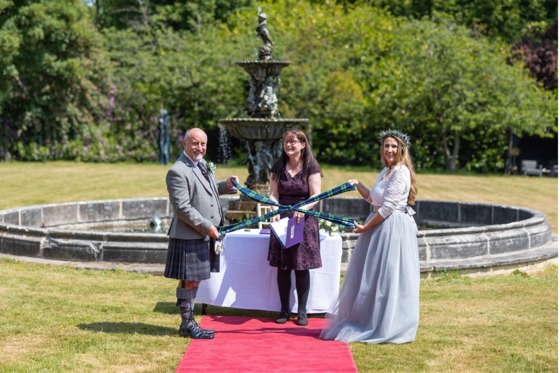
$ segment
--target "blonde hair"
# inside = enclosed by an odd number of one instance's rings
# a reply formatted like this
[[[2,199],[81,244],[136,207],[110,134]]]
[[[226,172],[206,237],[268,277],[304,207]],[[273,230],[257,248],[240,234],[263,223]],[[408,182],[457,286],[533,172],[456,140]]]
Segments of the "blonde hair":
[[[414,205],[415,203],[417,193],[416,180],[416,176],[413,163],[411,159],[407,144],[401,137],[392,135],[393,134],[388,134],[381,138],[381,143],[380,156],[383,166],[389,168],[388,174],[390,173],[393,167],[388,163],[384,155],[384,145],[385,139],[389,138],[389,137],[394,139],[397,141],[398,145],[395,164],[394,166],[401,165],[401,164],[408,168],[410,173],[411,183],[410,189],[407,201],[409,205]]]

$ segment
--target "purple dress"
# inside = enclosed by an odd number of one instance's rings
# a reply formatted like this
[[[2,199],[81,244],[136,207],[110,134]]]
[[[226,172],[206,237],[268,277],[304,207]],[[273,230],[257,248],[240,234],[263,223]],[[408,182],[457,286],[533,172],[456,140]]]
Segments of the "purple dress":
[[[269,264],[282,270],[305,270],[319,268],[322,266],[320,251],[319,231],[318,220],[315,216],[305,215],[304,232],[304,238],[302,242],[284,250],[274,235],[270,235],[268,258]],[[284,168],[283,173],[278,183],[279,203],[285,205],[293,205],[309,198],[310,196],[309,186],[307,180],[303,180],[301,171],[293,177]],[[321,172],[317,164],[313,164],[310,168],[309,175]],[[292,217],[294,213],[290,210],[281,214],[280,217]]]

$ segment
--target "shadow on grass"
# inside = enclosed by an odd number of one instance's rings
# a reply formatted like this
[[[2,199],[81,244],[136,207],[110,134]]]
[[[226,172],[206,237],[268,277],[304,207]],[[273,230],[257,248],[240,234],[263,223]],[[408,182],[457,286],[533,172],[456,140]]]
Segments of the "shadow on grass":
[[[179,313],[178,308],[175,303],[176,302],[157,302],[153,310],[154,312],[166,314],[175,314]]]
[[[278,316],[279,312],[258,310],[242,309],[214,306],[207,305],[197,304],[195,308],[195,313],[199,312],[206,315],[211,316],[242,316],[258,318],[267,318],[274,319]],[[319,314],[308,314],[308,318],[325,318],[324,312]],[[291,312],[292,317],[296,317],[296,313]]]
[[[113,322],[101,322],[99,323],[81,324],[77,325],[80,329],[94,332],[116,334],[139,334],[156,336],[175,335],[177,334],[177,329],[175,328],[164,327],[141,323]]]
[[[275,319],[278,315],[279,312],[247,309],[241,309],[208,305],[196,302],[194,312],[196,316],[200,315],[217,316],[242,316],[258,318],[268,318]],[[174,302],[157,302],[152,311],[165,314],[179,314],[179,310]],[[320,314],[308,314],[308,318],[324,318],[326,314],[322,313]],[[295,317],[295,314],[291,315]]]

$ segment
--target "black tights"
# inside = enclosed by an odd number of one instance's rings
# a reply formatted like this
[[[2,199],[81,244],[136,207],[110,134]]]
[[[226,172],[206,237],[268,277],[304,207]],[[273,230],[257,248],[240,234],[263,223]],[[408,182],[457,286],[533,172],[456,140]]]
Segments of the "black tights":
[[[308,299],[310,287],[310,274],[309,270],[295,270],[296,288],[298,303],[298,314],[306,314],[306,307]],[[280,270],[279,268],[277,278],[277,283],[279,291],[281,306],[281,311],[285,312],[289,314],[292,311],[289,303],[290,299],[291,283],[291,270]]]

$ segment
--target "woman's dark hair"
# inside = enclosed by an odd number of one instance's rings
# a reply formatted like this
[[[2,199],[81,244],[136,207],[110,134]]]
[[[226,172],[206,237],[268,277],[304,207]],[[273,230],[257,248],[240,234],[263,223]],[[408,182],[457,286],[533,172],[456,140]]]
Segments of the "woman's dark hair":
[[[284,149],[284,144],[287,138],[294,137],[300,142],[306,145],[301,152],[303,161],[302,176],[303,181],[307,183],[310,168],[314,163],[318,169],[319,165],[314,156],[310,145],[304,132],[300,130],[287,130],[282,137],[282,154],[280,158],[274,162],[271,170],[271,174],[274,180],[280,180],[283,173],[283,170],[289,158]]]

